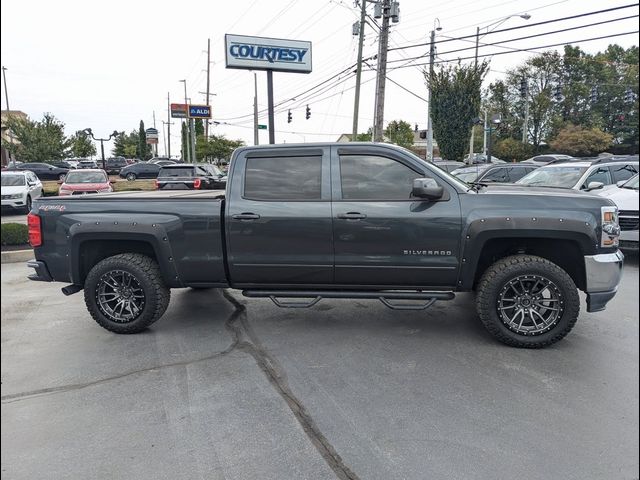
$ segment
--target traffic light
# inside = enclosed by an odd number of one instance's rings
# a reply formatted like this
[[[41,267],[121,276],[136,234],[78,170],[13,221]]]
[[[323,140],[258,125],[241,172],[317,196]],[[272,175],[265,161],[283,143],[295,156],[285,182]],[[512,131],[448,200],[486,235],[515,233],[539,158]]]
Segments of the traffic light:
[[[292,114],[290,109],[288,112],[288,118],[287,122],[290,123],[292,122]]]
[[[593,86],[591,89],[590,94],[590,99],[591,103],[593,103],[597,102],[598,98],[598,88],[597,86]]]
[[[306,119],[308,120],[310,118],[311,114],[310,108],[307,104],[306,109]]]
[[[562,86],[559,84],[554,87],[553,92],[553,96],[555,101],[557,102],[561,102],[565,99],[564,98],[562,91]]]
[[[528,93],[528,82],[526,78],[522,78],[520,84],[520,95],[522,98],[526,98]]]
[[[419,137],[422,139],[426,139],[427,137],[427,130],[420,130],[419,133]]]

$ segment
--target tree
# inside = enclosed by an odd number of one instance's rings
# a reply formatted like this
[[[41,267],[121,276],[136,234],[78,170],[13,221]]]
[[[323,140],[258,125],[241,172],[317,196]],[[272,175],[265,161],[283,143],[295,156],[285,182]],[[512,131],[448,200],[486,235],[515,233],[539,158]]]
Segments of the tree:
[[[151,150],[150,146],[146,142],[146,133],[144,123],[141,119],[138,134],[138,148],[136,153],[138,158],[142,160],[147,160],[151,158]]]
[[[205,131],[204,128],[204,124],[202,119],[199,118],[194,121],[196,138],[200,136],[204,136]]]
[[[524,144],[519,140],[512,138],[505,138],[497,141],[492,149],[492,154],[501,159],[508,161],[521,161],[531,157],[533,152],[532,146],[528,144]]]
[[[186,122],[183,122],[181,128],[181,156],[184,162],[187,160],[188,151],[190,151],[188,130]]]
[[[139,143],[139,136],[138,131],[134,130],[129,133],[130,134],[120,133],[114,140],[114,146],[111,153],[115,156],[130,158],[136,157]]]
[[[51,113],[45,113],[41,121],[34,121],[11,116],[6,120],[6,128],[12,132],[14,142],[4,144],[14,158],[24,162],[44,162],[49,163],[66,158],[70,143],[64,134],[64,123],[58,120]]]
[[[610,147],[613,140],[612,135],[596,128],[586,128],[570,124],[560,131],[557,136],[551,143],[551,147],[557,152],[575,156],[593,156],[605,151]]]
[[[243,140],[232,140],[228,139],[223,135],[217,136],[212,134],[208,140],[201,136],[197,139],[196,146],[196,150],[197,158],[208,161],[219,160],[228,161],[236,148],[244,145]]]
[[[70,139],[70,153],[73,157],[82,158],[86,158],[91,156],[96,155],[96,148],[94,144],[91,140],[89,135],[83,131],[76,131],[74,135]]]
[[[413,144],[414,135],[413,130],[410,124],[401,120],[394,120],[389,123],[384,133],[391,143],[407,148],[411,147]]]
[[[431,114],[433,121],[433,132],[443,158],[450,160],[462,160],[468,148],[472,122],[479,114],[482,80],[488,70],[488,62],[483,62],[475,66],[457,65],[453,67],[444,67],[434,73],[428,80],[431,86],[432,103]]]

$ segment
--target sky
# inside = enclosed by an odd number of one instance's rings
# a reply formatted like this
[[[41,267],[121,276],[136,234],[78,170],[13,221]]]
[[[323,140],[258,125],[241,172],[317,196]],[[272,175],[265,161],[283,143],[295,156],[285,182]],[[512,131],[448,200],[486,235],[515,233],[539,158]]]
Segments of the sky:
[[[68,135],[90,126],[96,136],[107,137],[111,132],[136,130],[141,119],[150,128],[155,121],[160,135],[159,154],[165,154],[167,94],[173,103],[184,102],[184,84],[179,81],[186,78],[188,96],[193,104],[206,104],[207,39],[211,40],[210,102],[215,122],[209,132],[253,144],[253,111],[254,75],[250,71],[225,68],[224,33],[312,41],[313,71],[308,74],[274,72],[274,94],[276,106],[275,127],[276,142],[336,141],[340,134],[352,132],[355,80],[351,73],[357,58],[357,36],[352,35],[352,24],[359,19],[359,7],[349,0],[276,0],[192,1],[184,2],[113,0],[106,2],[4,0],[0,3],[1,62],[5,70],[10,109],[23,111],[35,120],[48,111],[65,123]],[[505,76],[506,71],[542,51],[563,48],[542,46],[570,43],[592,53],[603,50],[613,42],[626,48],[638,44],[638,33],[591,41],[586,39],[638,31],[638,5],[628,0],[606,1],[580,0],[453,0],[446,1],[400,0],[400,21],[391,25],[384,121],[404,120],[424,130],[427,122],[426,88],[423,73],[425,57],[405,66],[409,58],[428,55],[428,46],[396,49],[427,42],[431,31],[440,26],[435,40],[450,40],[437,45],[437,61],[472,62],[476,31],[480,26],[479,53],[492,61],[484,85]],[[365,132],[373,123],[375,76],[375,60],[369,60],[363,71],[358,131]],[[266,72],[257,72],[258,86],[259,123],[266,124]],[[378,35],[374,25],[365,26],[364,59],[376,55]],[[535,23],[627,5],[632,7],[539,26]],[[171,152],[175,157],[180,147],[180,119],[171,119]],[[607,23],[520,40],[513,39],[606,21]],[[268,132],[260,131],[260,143],[268,143]],[[501,33],[493,31],[510,27],[525,27]],[[305,120],[305,106],[309,105],[312,118]],[[323,87],[304,95],[305,90],[318,85]],[[287,124],[287,110],[291,109],[293,121]],[[6,109],[3,80],[2,109]],[[326,81],[344,69],[345,74]],[[373,4],[367,8],[373,17]],[[503,41],[502,45],[483,45]]]

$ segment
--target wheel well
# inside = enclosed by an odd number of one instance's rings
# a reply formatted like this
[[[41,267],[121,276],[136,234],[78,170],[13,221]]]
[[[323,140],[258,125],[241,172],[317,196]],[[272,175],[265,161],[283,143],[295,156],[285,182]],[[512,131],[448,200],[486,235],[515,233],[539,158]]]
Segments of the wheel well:
[[[83,284],[89,271],[99,262],[106,258],[119,254],[126,253],[138,253],[143,254],[151,258],[157,262],[157,257],[153,246],[149,243],[144,241],[128,240],[87,240],[80,245],[79,254],[79,281]]]
[[[489,240],[485,243],[479,257],[474,280],[474,289],[480,278],[487,268],[501,258],[517,254],[530,254],[544,258],[554,263],[567,272],[579,289],[583,291],[586,287],[586,277],[584,263],[584,255],[578,242],[571,240],[536,238],[499,238]]]

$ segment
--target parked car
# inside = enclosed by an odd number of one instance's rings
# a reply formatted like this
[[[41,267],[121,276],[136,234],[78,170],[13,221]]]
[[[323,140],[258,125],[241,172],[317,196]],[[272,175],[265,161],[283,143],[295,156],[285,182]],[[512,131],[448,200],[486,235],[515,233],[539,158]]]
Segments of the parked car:
[[[474,153],[471,157],[467,155],[464,160],[464,163],[468,165],[474,164],[478,164],[487,163],[488,157],[486,154],[480,153]],[[508,163],[492,155],[490,163]]]
[[[219,169],[215,166],[210,164],[175,164],[162,166],[158,175],[156,183],[158,189],[168,190],[203,189],[226,189],[227,176]]]
[[[121,157],[116,157],[114,158],[109,158],[105,160],[106,166],[106,172],[110,175],[115,175],[119,174],[121,169],[127,166],[128,164],[125,158]]]
[[[452,175],[467,183],[514,183],[518,180],[539,167],[533,164],[511,163],[497,164],[489,163],[487,164],[478,164],[457,169],[451,172]]]
[[[57,167],[53,165],[45,163],[25,163],[8,167],[5,171],[22,171],[26,170],[31,171],[41,180],[54,180],[63,179],[69,170],[68,168]]]
[[[324,298],[378,299],[391,308],[425,309],[438,300],[452,300],[457,292],[475,292],[477,313],[489,333],[499,341],[515,347],[541,348],[559,341],[569,333],[578,319],[581,303],[580,290],[585,291],[587,312],[601,311],[616,294],[622,274],[623,257],[617,246],[619,230],[613,201],[571,190],[558,191],[499,184],[470,187],[406,150],[388,144],[355,142],[240,147],[233,152],[228,189],[224,197],[215,191],[181,191],[127,192],[95,198],[47,198],[37,200],[28,219],[30,240],[34,250],[31,280],[67,282],[62,292],[69,295],[83,290],[88,312],[101,327],[124,335],[144,331],[162,316],[169,304],[171,288],[236,288],[249,297],[269,298],[281,307],[311,307]],[[398,300],[412,300],[409,306]]]
[[[10,162],[5,166],[2,167],[2,171],[9,169],[11,167],[17,167],[23,164],[23,162],[17,161],[13,161],[11,162]]]
[[[26,211],[31,211],[32,201],[42,196],[43,187],[41,182],[33,172],[29,171],[11,171],[13,172],[1,171],[1,205],[3,209],[7,208]]]
[[[97,169],[98,165],[96,161],[94,160],[85,159],[78,162],[77,169]]]
[[[431,163],[436,166],[449,173],[450,173],[457,169],[466,166],[463,162],[443,160],[441,159],[439,160],[435,158]]]
[[[539,166],[544,165],[551,163],[556,163],[566,161],[570,161],[574,159],[574,157],[568,155],[560,154],[546,154],[544,155],[538,155],[530,158],[521,162],[522,163],[530,163],[535,164]]]
[[[123,167],[120,171],[119,176],[128,180],[131,181],[138,179],[152,179],[157,178],[161,165],[148,162],[139,162]]]
[[[149,163],[152,163],[157,164],[162,166],[167,165],[177,164],[178,162],[175,160],[171,159],[167,157],[155,157],[151,159],[150,158]]]
[[[77,159],[66,159],[63,161],[70,165],[70,167],[76,169],[78,166],[79,160]]]
[[[600,196],[611,200],[618,206],[618,218],[621,231],[620,238],[620,248],[626,250],[638,252],[639,248],[639,175],[637,174],[626,181],[621,181],[616,185],[593,192]]]
[[[58,194],[61,196],[100,193],[109,193],[113,191],[110,181],[105,171],[101,169],[80,169],[78,170],[69,172],[60,186]]]
[[[73,169],[77,168],[77,164],[75,165],[65,160],[61,161],[51,162],[50,164],[56,167],[60,168]]]
[[[554,163],[543,166],[530,173],[515,183],[522,185],[563,188],[589,191],[601,188],[606,185],[614,184],[622,180],[627,180],[638,173],[639,165],[638,159],[633,157],[612,158],[608,157],[602,157],[588,160]]]

